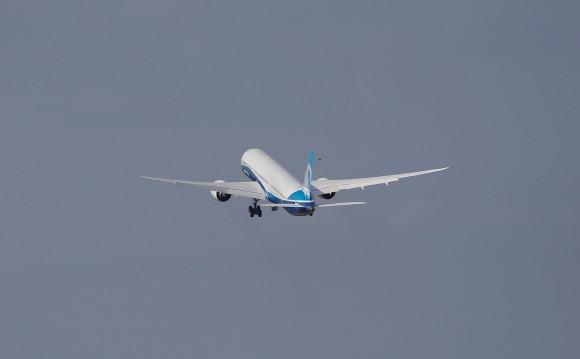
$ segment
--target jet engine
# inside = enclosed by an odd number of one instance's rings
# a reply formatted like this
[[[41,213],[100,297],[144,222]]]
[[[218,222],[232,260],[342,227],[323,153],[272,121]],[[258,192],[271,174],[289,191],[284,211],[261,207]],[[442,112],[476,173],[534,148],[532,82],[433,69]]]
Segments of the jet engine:
[[[228,201],[231,198],[231,194],[215,191],[210,191],[211,196],[216,200],[222,202]],[[225,181],[221,180],[217,180],[213,182],[216,183],[221,183]]]
[[[321,194],[317,195],[321,198],[327,199],[327,200],[331,199],[335,196],[336,192],[331,192],[329,193]],[[329,179],[327,178],[319,178],[318,180],[322,181],[327,180]]]
[[[323,198],[328,200],[333,198],[335,196],[336,192],[329,192],[331,193],[320,194],[319,197]]]

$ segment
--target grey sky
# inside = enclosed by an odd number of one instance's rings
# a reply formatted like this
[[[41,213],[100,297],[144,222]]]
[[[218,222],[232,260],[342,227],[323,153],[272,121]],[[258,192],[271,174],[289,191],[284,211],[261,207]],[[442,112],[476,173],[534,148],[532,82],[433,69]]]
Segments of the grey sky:
[[[580,356],[580,241],[580,163],[580,69],[578,1],[231,1],[4,1],[0,8],[0,358],[570,358]],[[207,192],[139,181],[137,174],[204,180],[242,180],[238,159],[247,147],[262,147],[300,179],[311,147],[324,159],[314,166],[314,177],[368,176],[452,165],[450,171],[403,181],[389,186],[338,194],[337,201],[365,200],[368,206],[322,210],[311,218],[296,218],[279,211],[251,221],[247,213],[248,200],[234,199],[224,204],[213,201]]]

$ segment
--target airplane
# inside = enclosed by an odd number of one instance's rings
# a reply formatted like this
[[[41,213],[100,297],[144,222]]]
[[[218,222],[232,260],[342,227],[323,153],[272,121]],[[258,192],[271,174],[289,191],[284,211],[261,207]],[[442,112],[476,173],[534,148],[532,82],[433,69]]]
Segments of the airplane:
[[[322,208],[365,204],[366,202],[317,203],[315,197],[329,200],[333,198],[338,191],[357,188],[363,189],[370,186],[381,184],[387,185],[400,179],[432,173],[445,170],[449,167],[406,173],[365,178],[343,179],[334,179],[320,178],[312,181],[312,167],[315,160],[314,151],[310,152],[304,179],[302,184],[276,161],[261,149],[253,148],[244,152],[241,159],[241,168],[244,175],[252,181],[238,182],[226,182],[222,180],[217,180],[213,182],[199,182],[143,176],[139,176],[145,179],[169,183],[177,185],[198,186],[209,189],[212,197],[219,202],[227,202],[232,196],[246,197],[253,200],[253,204],[248,207],[249,217],[262,217],[262,207],[269,208],[273,211],[282,208],[292,215],[297,216],[312,216],[317,209]],[[259,205],[260,201],[267,202]]]

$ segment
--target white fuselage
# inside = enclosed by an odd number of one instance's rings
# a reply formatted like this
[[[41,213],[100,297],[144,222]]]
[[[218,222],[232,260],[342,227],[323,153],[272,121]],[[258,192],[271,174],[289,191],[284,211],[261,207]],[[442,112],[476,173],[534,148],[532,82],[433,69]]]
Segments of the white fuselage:
[[[315,204],[309,194],[306,194],[301,183],[277,162],[266,153],[259,149],[248,149],[243,155],[241,159],[241,164],[243,173],[252,180],[257,182],[261,186],[265,193],[267,200],[273,203],[284,204],[300,204],[304,206],[303,208],[284,208],[290,213],[296,215],[306,215],[312,213]]]

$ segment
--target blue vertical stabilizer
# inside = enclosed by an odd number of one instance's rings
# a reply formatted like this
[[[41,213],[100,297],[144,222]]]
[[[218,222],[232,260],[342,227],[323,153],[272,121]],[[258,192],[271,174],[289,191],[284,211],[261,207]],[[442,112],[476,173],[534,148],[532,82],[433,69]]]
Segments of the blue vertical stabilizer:
[[[310,151],[310,152],[303,183],[303,191],[305,196],[309,201],[311,198],[311,192],[312,172],[312,166],[314,162],[315,158],[315,155],[313,150]]]

